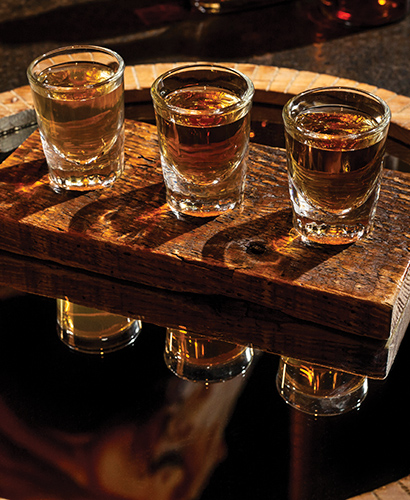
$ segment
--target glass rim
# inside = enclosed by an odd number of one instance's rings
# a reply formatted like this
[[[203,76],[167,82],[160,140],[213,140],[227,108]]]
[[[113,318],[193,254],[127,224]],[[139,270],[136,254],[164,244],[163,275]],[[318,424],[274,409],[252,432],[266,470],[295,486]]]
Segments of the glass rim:
[[[247,75],[233,68],[217,64],[209,63],[200,63],[196,64],[189,64],[176,67],[169,70],[157,77],[151,86],[150,91],[152,99],[157,106],[168,109],[175,113],[192,116],[199,115],[208,115],[227,114],[237,109],[241,109],[251,103],[255,90],[253,82]],[[175,74],[189,70],[202,70],[219,71],[233,74],[245,81],[247,87],[239,101],[235,103],[222,108],[201,110],[194,110],[168,104],[158,90],[159,83],[166,78]]]
[[[81,85],[81,88],[87,89],[100,87],[106,85],[119,79],[124,74],[125,64],[123,58],[116,52],[108,48],[95,45],[81,44],[79,45],[73,45],[56,48],[37,56],[29,65],[27,69],[27,75],[29,82],[45,89],[57,92],[60,91],[68,92],[78,90],[79,86],[74,88],[70,86],[57,85],[47,84],[38,80],[33,71],[35,66],[42,61],[58,55],[67,54],[71,52],[76,53],[86,52],[87,51],[104,53],[111,56],[118,61],[119,65],[114,74],[99,82],[92,84]]]
[[[381,119],[372,129],[359,132],[339,134],[338,138],[358,139],[379,134],[389,127],[391,119],[391,111],[387,103],[380,97],[368,91],[357,88],[345,86],[331,86],[327,87],[319,87],[306,90],[294,96],[287,101],[283,107],[282,116],[286,132],[290,129],[296,130],[300,134],[309,139],[325,139],[329,137],[329,133],[321,132],[316,132],[305,129],[297,125],[295,118],[291,113],[291,108],[298,100],[302,99],[306,96],[328,92],[338,93],[342,94],[351,93],[359,95],[379,104],[382,108],[380,115]],[[316,107],[313,103],[312,108]],[[339,106],[339,103],[334,104]]]

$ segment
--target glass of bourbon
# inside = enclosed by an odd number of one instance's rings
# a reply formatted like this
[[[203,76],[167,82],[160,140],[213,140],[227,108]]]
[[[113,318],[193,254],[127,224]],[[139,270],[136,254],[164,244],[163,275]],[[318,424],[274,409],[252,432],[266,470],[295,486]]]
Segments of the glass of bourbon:
[[[162,75],[153,83],[151,91],[156,117],[162,169],[167,195],[167,201],[173,213],[204,217],[216,216],[228,210],[240,207],[243,197],[246,172],[246,162],[250,131],[250,112],[254,90],[252,81],[246,76],[235,70],[216,65],[199,64],[174,69]]]
[[[87,45],[66,47],[54,50],[35,59],[28,68],[27,73],[32,93],[42,143],[49,170],[50,185],[57,192],[68,190],[84,191],[108,187],[121,175],[124,169],[124,61],[117,53],[105,48]]]
[[[354,88],[330,87],[309,90],[298,95],[287,102],[283,109],[290,195],[293,209],[293,224],[305,243],[331,244],[336,245],[349,244],[371,232],[380,190],[386,139],[390,122],[390,110],[386,103],[376,95]]]

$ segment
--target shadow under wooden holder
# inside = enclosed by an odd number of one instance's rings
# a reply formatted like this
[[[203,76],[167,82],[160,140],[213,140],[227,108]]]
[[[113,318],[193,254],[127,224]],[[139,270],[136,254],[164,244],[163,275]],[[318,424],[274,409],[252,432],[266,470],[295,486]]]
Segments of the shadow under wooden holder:
[[[86,193],[55,194],[49,187],[47,169],[37,131],[29,137],[17,151],[0,165],[0,249],[166,290],[223,296],[255,303],[301,320],[349,333],[384,340],[394,336],[396,343],[403,335],[409,321],[409,308],[410,178],[408,174],[385,171],[374,231],[369,237],[347,247],[324,248],[305,246],[291,230],[291,212],[287,183],[284,150],[256,145],[251,145],[244,207],[241,212],[231,212],[213,219],[178,220],[166,204],[155,128],[148,124],[126,121],[126,169],[122,178],[109,190]]]
[[[221,296],[177,292],[173,292],[131,282],[107,277],[94,273],[71,268],[50,262],[0,251],[0,284],[8,286],[12,284],[14,289],[52,298],[67,298],[75,303],[142,320],[159,326],[177,328],[183,325],[189,331],[243,345],[252,343],[254,347],[273,354],[289,356],[341,370],[368,376],[372,378],[383,379],[388,375],[399,347],[396,336],[388,342],[349,334],[297,319],[273,309],[245,301]]]

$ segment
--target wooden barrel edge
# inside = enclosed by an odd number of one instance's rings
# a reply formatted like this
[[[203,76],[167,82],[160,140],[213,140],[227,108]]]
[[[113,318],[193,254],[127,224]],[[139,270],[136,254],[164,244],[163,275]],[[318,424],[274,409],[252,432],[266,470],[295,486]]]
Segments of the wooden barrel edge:
[[[390,136],[410,146],[410,98],[375,86],[331,75],[282,67],[259,65],[248,63],[240,63],[224,62],[219,64],[237,69],[251,78],[255,86],[255,102],[266,103],[282,106],[290,97],[310,88],[315,88],[325,86],[349,86],[372,92],[385,100],[392,110],[392,124],[390,132]],[[125,90],[127,102],[136,102],[149,99],[149,89],[155,78],[170,69],[188,64],[184,62],[177,62],[173,63],[142,64],[125,67]],[[32,116],[33,105],[30,87],[26,85],[0,94],[0,134],[25,123],[28,112]]]

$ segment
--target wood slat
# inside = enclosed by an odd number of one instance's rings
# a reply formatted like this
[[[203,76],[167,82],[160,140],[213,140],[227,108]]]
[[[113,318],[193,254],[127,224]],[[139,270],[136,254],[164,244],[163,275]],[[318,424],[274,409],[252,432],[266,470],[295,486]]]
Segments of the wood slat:
[[[0,168],[0,248],[6,250],[168,290],[224,296],[256,303],[300,319],[349,333],[400,342],[408,323],[410,216],[410,187],[408,174],[385,171],[375,228],[371,236],[345,248],[307,247],[291,230],[291,211],[288,190],[284,150],[255,145],[251,146],[244,207],[241,213],[231,212],[211,220],[178,220],[166,205],[155,126],[127,121],[125,174],[110,190],[81,194],[66,193],[58,195],[49,188],[47,171],[38,133],[34,133]]]

